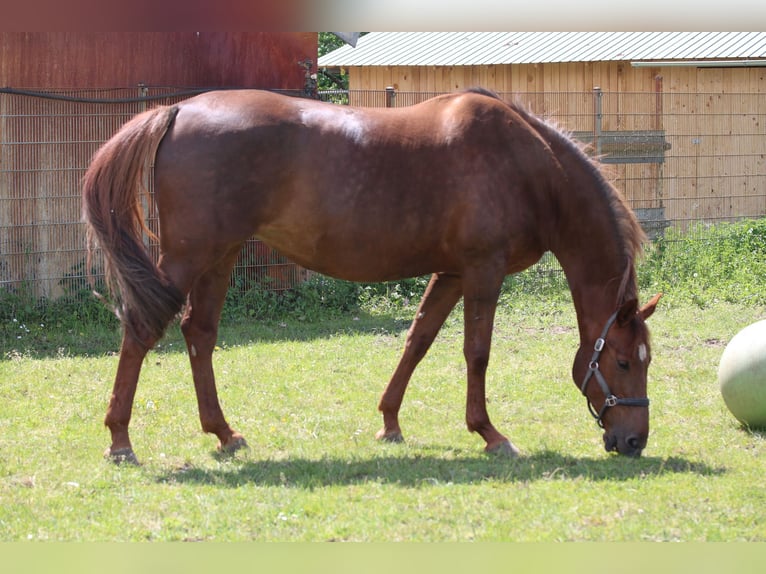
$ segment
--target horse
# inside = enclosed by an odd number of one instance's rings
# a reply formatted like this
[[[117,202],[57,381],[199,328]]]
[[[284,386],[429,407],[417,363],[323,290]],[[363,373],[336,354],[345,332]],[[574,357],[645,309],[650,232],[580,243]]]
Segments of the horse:
[[[228,453],[247,446],[244,436],[229,425],[219,404],[212,361],[222,307],[233,267],[244,242],[254,236],[303,267],[348,281],[375,282],[430,275],[430,280],[406,336],[403,353],[378,403],[384,423],[376,438],[394,442],[403,440],[398,414],[412,373],[429,349],[447,316],[462,297],[467,388],[465,424],[484,439],[486,452],[517,456],[520,450],[489,421],[484,388],[496,307],[505,277],[530,267],[550,250],[559,261],[567,279],[576,313],[580,341],[571,373],[602,433],[605,450],[640,457],[650,434],[646,373],[652,357],[646,320],[653,314],[661,293],[639,307],[635,262],[646,238],[636,218],[597,160],[560,128],[487,90],[479,88],[442,95],[410,107],[379,109],[343,106],[257,90],[222,90],[205,93],[173,105],[156,107],[132,118],[95,153],[82,181],[82,209],[89,251],[101,247],[110,297],[121,321],[122,339],[113,389],[104,421],[113,441],[104,455],[116,461],[138,462],[127,430],[143,358],[177,316],[186,343],[203,431],[217,435],[219,450]],[[148,254],[142,199],[153,162],[160,255],[155,259]]]

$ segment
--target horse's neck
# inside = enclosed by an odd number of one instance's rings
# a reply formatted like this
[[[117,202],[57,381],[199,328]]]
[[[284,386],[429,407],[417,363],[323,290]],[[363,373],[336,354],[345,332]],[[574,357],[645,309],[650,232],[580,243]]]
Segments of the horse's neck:
[[[607,257],[599,257],[599,247],[595,246],[582,253],[580,257],[571,252],[563,256],[556,255],[567,277],[577,317],[581,337],[591,336],[594,329],[599,329],[616,310],[621,303],[621,287],[626,270],[625,265],[621,265]],[[629,276],[627,281],[634,281],[633,277]]]
[[[634,291],[635,275],[627,268],[632,264],[625,256],[625,247],[619,238],[618,227],[606,197],[590,191],[591,183],[586,177],[592,179],[595,185],[599,184],[597,178],[586,169],[581,168],[578,162],[572,162],[576,165],[571,169],[583,169],[582,177],[574,177],[569,180],[587,182],[580,186],[561,190],[556,240],[551,247],[567,277],[577,315],[581,336],[585,336],[587,331],[592,330],[594,325],[602,325],[617,308],[625,291],[623,279],[627,280],[627,292]]]
[[[549,248],[560,262],[568,280],[577,314],[581,337],[597,325],[601,327],[622,302],[624,295],[635,293],[635,275],[632,269],[632,262],[627,254],[630,250],[625,243],[631,240],[623,235],[627,232],[616,219],[609,185],[574,142],[554,127],[534,117],[527,117],[529,121],[548,143],[558,164],[549,171],[550,198],[555,205],[551,212],[557,214],[549,220],[551,226],[548,230]],[[623,282],[627,274],[627,285]]]

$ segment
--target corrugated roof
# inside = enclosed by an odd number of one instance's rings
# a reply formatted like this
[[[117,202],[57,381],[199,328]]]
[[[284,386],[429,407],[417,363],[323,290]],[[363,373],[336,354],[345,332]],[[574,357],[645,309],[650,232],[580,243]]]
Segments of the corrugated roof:
[[[749,59],[766,58],[766,32],[373,32],[360,37],[356,47],[344,46],[319,58],[318,65],[322,67],[373,66],[433,66],[511,64],[596,61],[700,60],[713,59]]]

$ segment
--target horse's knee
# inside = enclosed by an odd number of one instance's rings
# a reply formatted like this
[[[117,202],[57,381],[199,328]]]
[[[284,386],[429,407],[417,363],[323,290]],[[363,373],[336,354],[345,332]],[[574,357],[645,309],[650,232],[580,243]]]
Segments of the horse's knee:
[[[180,326],[183,335],[186,341],[190,353],[193,357],[199,354],[212,354],[217,338],[217,329],[209,327],[205,328],[198,324],[191,317],[187,316],[182,319]]]
[[[469,373],[483,374],[487,370],[489,362],[489,351],[484,352],[466,352],[465,357],[466,365]]]
[[[405,345],[405,348],[410,357],[418,361],[424,357],[428,351],[434,338],[429,335],[417,334],[408,334]]]

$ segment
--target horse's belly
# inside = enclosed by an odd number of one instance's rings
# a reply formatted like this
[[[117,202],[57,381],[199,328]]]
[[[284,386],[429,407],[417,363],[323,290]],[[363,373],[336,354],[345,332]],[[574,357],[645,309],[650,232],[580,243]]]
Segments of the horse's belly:
[[[438,271],[451,271],[448,257],[435,245],[425,245],[422,240],[408,241],[397,238],[391,238],[391,234],[352,233],[348,235],[325,233],[312,233],[305,226],[300,233],[282,231],[276,234],[272,228],[259,231],[258,237],[285,256],[305,268],[333,277],[352,281],[375,282],[418,276]]]

